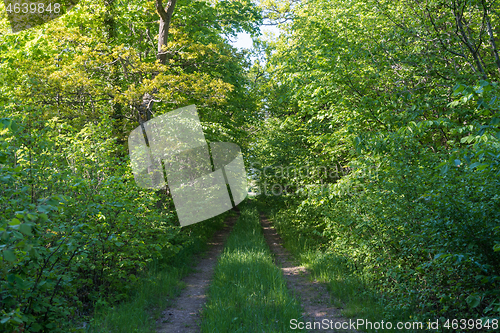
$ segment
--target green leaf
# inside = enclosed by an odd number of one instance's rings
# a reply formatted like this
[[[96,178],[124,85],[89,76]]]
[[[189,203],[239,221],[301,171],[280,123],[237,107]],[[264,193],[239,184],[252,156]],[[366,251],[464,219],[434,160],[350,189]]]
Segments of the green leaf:
[[[25,224],[20,225],[19,230],[21,232],[26,235],[32,236],[33,234],[31,232],[31,227],[28,225],[24,223]]]
[[[446,174],[447,173],[449,168],[448,164],[445,164],[441,169],[441,171],[440,169],[442,175]]]
[[[479,166],[480,165],[482,164],[480,162],[476,162],[470,165],[470,169],[473,169]]]
[[[31,326],[31,331],[36,332],[40,332],[38,331],[42,330],[43,327],[39,324],[37,323],[33,323]]]
[[[482,87],[489,86],[490,84],[489,82],[484,80],[480,80],[480,86]]]
[[[19,219],[15,218],[13,218],[9,224],[10,226],[14,226],[22,224],[21,223],[21,221]]]
[[[488,166],[489,168],[489,164],[482,164],[476,168],[478,171],[481,171],[487,168]]]
[[[39,255],[38,251],[34,248],[33,248],[29,250],[29,254],[31,258],[38,258],[39,256]]]
[[[475,308],[479,306],[481,301],[481,297],[477,295],[471,295],[466,298],[467,305],[468,304],[470,308]]]
[[[12,121],[10,127],[11,129],[14,133],[18,131],[19,127],[16,122]]]
[[[461,93],[466,87],[466,86],[462,84],[458,84],[454,87],[454,91],[453,94],[457,95]]]
[[[4,250],[3,253],[4,258],[6,261],[15,262],[17,259],[13,251],[9,250]]]
[[[2,124],[2,128],[9,128],[10,124],[11,124],[11,120],[7,118],[2,118],[4,119],[0,119],[0,123]]]

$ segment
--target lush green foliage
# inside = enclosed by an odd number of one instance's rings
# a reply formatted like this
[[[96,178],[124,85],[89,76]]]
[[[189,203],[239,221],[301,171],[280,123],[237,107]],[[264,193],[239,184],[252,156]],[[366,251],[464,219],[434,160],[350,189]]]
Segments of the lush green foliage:
[[[139,278],[129,300],[118,304],[100,303],[96,309],[95,314],[85,331],[95,333],[118,332],[122,333],[145,332],[156,332],[157,320],[162,317],[165,308],[171,306],[172,302],[186,285],[181,279],[194,270],[190,267],[192,255],[207,249],[206,237],[211,236],[215,230],[223,226],[223,222],[228,214],[236,214],[232,211],[227,214],[223,214],[213,219],[210,224],[205,223],[204,237],[197,237],[180,251],[169,261],[167,268],[157,259],[150,265],[147,273]]]
[[[263,124],[255,146],[254,175],[262,193],[272,196],[282,194],[286,200],[281,216],[285,233],[307,240],[308,244],[346,260],[359,276],[367,279],[391,300],[386,307],[387,317],[396,312],[419,318],[499,317],[500,313],[499,197],[500,115],[498,79],[500,66],[497,60],[500,16],[491,1],[353,1],[317,0],[297,5],[292,11],[294,20],[281,26],[286,32],[273,44],[262,85],[268,117]]]
[[[144,191],[136,187],[126,163],[116,156],[117,147],[100,135],[113,129],[104,121],[97,126],[89,125],[77,133],[68,125],[55,122],[41,130],[32,129],[30,139],[37,138],[30,149],[17,149],[17,168],[2,167],[2,241],[2,321],[7,329],[21,325],[33,331],[45,330],[56,331],[61,318],[77,318],[84,314],[90,314],[94,306],[102,306],[123,299],[136,285],[137,280],[145,269],[171,262],[179,252],[194,243],[203,242],[213,229],[209,222],[181,230],[173,212],[165,206],[154,192]],[[11,138],[10,145],[23,147],[26,143]],[[59,194],[51,196],[55,188]],[[23,126],[18,131],[22,138]],[[58,133],[56,140],[52,137],[53,133]]]
[[[68,332],[70,324],[80,325],[96,308],[105,309],[133,294],[145,274],[153,275],[182,258],[181,254],[204,242],[216,227],[220,227],[220,218],[180,229],[169,192],[142,190],[135,185],[126,150],[126,135],[142,122],[181,106],[196,104],[209,141],[230,141],[243,144],[245,124],[251,119],[255,104],[251,96],[245,95],[247,61],[244,53],[238,53],[224,38],[243,30],[255,33],[260,14],[254,5],[247,1],[229,2],[180,0],[172,19],[167,64],[157,62],[155,38],[158,33],[158,18],[154,1],[87,1],[83,0],[66,15],[43,26],[13,34],[8,31],[4,5],[0,2],[0,124],[0,155],[0,330],[8,332],[21,331]]]
[[[129,132],[143,122],[181,106],[196,103],[208,141],[229,141],[240,145],[249,161],[250,173],[267,201],[274,203],[269,196],[284,196],[275,219],[285,236],[322,253],[309,261],[319,276],[347,274],[355,286],[369,286],[385,297],[385,319],[395,312],[414,319],[453,318],[484,318],[500,316],[500,130],[500,45],[500,15],[494,0],[361,0],[261,1],[262,12],[251,1],[203,1],[179,0],[170,25],[166,62],[157,61],[158,16],[154,1],[82,0],[68,14],[43,26],[15,34],[8,33],[4,4],[0,1],[0,264],[0,331],[67,331],[63,324],[126,298],[147,270],[163,268],[212,232],[218,220],[179,229],[169,191],[152,192],[136,188],[126,155],[126,139]],[[247,55],[232,48],[224,38],[245,30],[255,36],[263,16],[280,22],[283,33],[277,41],[258,41],[259,58],[250,69]],[[236,232],[254,234],[253,215],[248,213],[248,226]],[[224,318],[228,328],[247,317]],[[326,263],[331,259],[346,269],[336,270]],[[268,253],[261,252],[255,259],[264,260]]]

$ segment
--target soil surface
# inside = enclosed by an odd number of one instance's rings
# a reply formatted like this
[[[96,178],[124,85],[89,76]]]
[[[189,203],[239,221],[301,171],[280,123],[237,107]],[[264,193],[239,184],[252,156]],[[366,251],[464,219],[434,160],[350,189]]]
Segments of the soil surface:
[[[294,262],[293,257],[282,245],[282,241],[280,237],[272,226],[270,221],[261,213],[261,223],[266,241],[274,255],[276,265],[282,269],[288,288],[301,303],[304,310],[303,318],[297,319],[305,323],[308,322],[315,323],[313,322],[323,323],[323,320],[328,323],[326,327],[321,327],[320,324],[316,324],[319,329],[313,329],[309,332],[359,332],[353,329],[349,330],[335,329],[335,324],[339,327],[344,323],[344,327],[348,327],[349,319],[343,318],[340,313],[340,310],[332,306],[330,302],[330,297],[326,288],[323,284],[315,280],[311,281],[309,273],[304,266],[297,266]],[[333,329],[329,329],[330,325]]]
[[[180,296],[175,299],[172,307],[166,309],[157,323],[157,333],[190,333],[199,332],[200,312],[206,300],[206,294],[213,275],[215,266],[218,258],[223,249],[225,241],[238,217],[230,217],[226,222],[226,226],[215,234],[211,241],[208,242],[210,248],[199,257],[197,264],[193,267],[195,271],[187,276],[182,281],[186,284],[186,288],[182,290]]]

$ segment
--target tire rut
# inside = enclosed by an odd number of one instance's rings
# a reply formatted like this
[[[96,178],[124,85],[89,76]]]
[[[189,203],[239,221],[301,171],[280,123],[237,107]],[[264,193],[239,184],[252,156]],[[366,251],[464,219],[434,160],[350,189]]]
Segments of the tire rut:
[[[174,305],[164,310],[161,317],[157,322],[156,333],[190,333],[199,332],[200,314],[202,308],[206,301],[206,295],[213,276],[215,266],[218,258],[224,247],[225,241],[233,227],[238,217],[229,217],[225,227],[217,232],[209,242],[210,248],[199,257],[199,261],[193,267],[195,271],[182,279],[186,286],[181,292],[179,296],[175,298]]]
[[[303,317],[298,321],[309,322],[321,322],[326,319],[330,323],[349,323],[349,320],[342,317],[339,309],[332,306],[330,302],[330,298],[325,286],[316,280],[312,281],[309,278],[309,273],[304,266],[297,266],[294,262],[293,257],[282,245],[282,241],[280,237],[272,226],[270,221],[261,212],[260,219],[266,241],[274,256],[276,265],[282,269],[285,278],[289,289],[299,300],[304,310]],[[308,330],[311,332],[343,332],[360,333],[355,330],[329,329],[320,329]]]

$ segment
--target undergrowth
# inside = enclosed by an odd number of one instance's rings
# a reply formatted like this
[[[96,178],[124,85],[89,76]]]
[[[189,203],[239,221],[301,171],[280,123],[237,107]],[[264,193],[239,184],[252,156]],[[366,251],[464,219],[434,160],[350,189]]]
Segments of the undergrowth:
[[[213,218],[198,225],[204,232],[192,233],[192,243],[185,247],[174,257],[164,263],[160,260],[156,260],[150,265],[148,270],[140,278],[135,292],[131,293],[130,299],[112,307],[106,303],[97,304],[95,314],[86,332],[91,333],[134,333],[141,332],[145,333],[156,332],[156,322],[163,310],[170,306],[186,285],[180,280],[192,271],[192,266],[194,259],[194,255],[207,249],[207,241],[216,231],[224,226],[224,220],[235,213],[231,211],[222,215]]]

